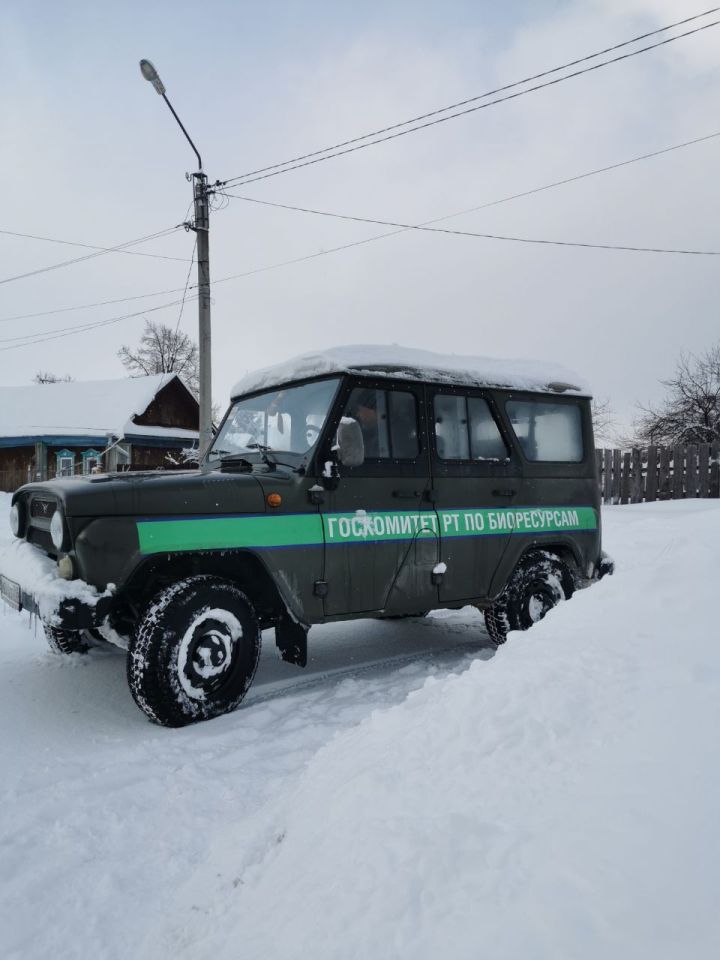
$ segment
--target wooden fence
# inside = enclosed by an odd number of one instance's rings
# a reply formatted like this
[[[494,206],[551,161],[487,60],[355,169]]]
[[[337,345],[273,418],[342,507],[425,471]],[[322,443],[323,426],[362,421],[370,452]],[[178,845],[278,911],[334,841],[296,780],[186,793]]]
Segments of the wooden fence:
[[[651,446],[624,451],[617,449],[597,449],[596,456],[599,481],[603,503],[612,504],[703,497],[720,498],[720,442],[709,444],[694,444],[670,447]]]
[[[639,503],[644,501],[678,499],[693,497],[720,497],[720,443],[669,447],[651,446],[647,448],[624,451],[617,449],[596,449],[598,475],[602,499],[605,504]],[[0,471],[0,491],[12,491],[28,481],[27,470]]]

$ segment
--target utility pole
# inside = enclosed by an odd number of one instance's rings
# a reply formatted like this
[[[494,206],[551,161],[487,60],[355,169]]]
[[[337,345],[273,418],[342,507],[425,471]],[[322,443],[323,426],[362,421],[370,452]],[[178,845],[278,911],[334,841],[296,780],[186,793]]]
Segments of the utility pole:
[[[194,228],[196,233],[197,243],[199,330],[198,342],[199,350],[199,395],[200,417],[199,451],[201,460],[212,443],[211,334],[211,307],[209,251],[209,200],[207,186],[207,176],[201,170],[193,175],[194,207]]]
[[[139,62],[143,77],[151,83],[156,91],[164,100],[193,150],[198,161],[198,170],[192,174],[194,209],[194,218],[191,228],[195,231],[197,240],[198,314],[199,386],[199,453],[201,461],[213,440],[212,424],[211,311],[209,252],[209,195],[206,175],[203,170],[201,156],[166,95],[166,89],[153,65],[149,60],[144,59]]]

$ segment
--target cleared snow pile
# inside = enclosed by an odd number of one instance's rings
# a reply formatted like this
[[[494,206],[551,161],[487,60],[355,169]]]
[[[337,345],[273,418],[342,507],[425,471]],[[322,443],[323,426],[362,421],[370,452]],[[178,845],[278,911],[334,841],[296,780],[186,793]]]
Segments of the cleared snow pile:
[[[621,560],[618,574],[579,594],[526,634],[515,634],[490,662],[475,661],[465,673],[429,680],[400,705],[377,712],[318,751],[290,790],[286,787],[268,810],[227,828],[177,905],[175,923],[156,942],[161,956],[300,958],[492,958],[496,960],[631,957],[635,959],[714,958],[720,938],[720,852],[718,747],[720,671],[716,576],[720,559],[720,503],[694,502],[618,507],[606,514],[608,547]]]

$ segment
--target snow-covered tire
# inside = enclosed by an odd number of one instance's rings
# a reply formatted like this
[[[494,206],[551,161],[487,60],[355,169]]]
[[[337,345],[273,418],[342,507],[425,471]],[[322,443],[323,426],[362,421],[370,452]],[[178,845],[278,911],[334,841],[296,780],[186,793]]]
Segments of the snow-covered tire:
[[[486,628],[492,640],[498,644],[504,643],[510,630],[526,630],[545,616],[547,612],[563,600],[570,599],[574,591],[575,583],[572,572],[564,562],[554,554],[544,551],[534,551],[523,557],[513,573],[502,594],[484,613]]]
[[[75,653],[86,654],[89,650],[91,645],[88,641],[84,631],[72,631],[55,627],[47,623],[43,623],[44,632],[49,647],[52,652],[59,655],[67,655]]]
[[[127,663],[128,681],[134,701],[153,722],[166,726],[177,727],[229,713],[239,705],[252,682],[260,655],[261,636],[259,624],[251,603],[234,583],[210,576],[195,576],[176,583],[160,592],[147,609],[130,644]]]

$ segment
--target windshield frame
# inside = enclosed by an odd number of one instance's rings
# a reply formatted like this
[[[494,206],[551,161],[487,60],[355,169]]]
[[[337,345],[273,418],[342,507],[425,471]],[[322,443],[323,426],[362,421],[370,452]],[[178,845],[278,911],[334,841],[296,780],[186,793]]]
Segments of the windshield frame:
[[[202,466],[211,469],[222,463],[224,457],[212,453],[228,419],[232,414],[238,403],[244,401],[316,383],[335,381],[335,389],[329,400],[324,423],[315,442],[309,449],[302,453],[272,448],[242,448],[226,456],[239,457],[248,461],[254,466],[260,464],[268,465],[268,461],[277,461],[278,466],[289,466],[294,470],[308,466],[312,458],[321,447],[333,414],[345,377],[337,372],[322,376],[305,378],[301,380],[285,382],[232,397],[225,413],[217,428],[211,445],[202,461]],[[276,459],[276,454],[280,456],[280,460]]]

